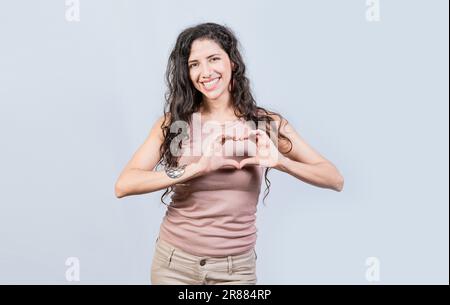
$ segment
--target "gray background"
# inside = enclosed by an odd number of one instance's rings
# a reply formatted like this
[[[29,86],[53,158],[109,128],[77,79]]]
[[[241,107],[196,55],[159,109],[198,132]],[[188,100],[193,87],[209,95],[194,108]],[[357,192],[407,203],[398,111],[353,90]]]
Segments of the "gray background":
[[[342,1],[323,0],[297,1],[141,1],[81,0],[80,22],[66,22],[64,1],[0,0],[0,155],[0,283],[74,284],[65,279],[65,258],[78,256],[81,266],[81,284],[148,284],[155,240],[166,207],[158,202],[163,191],[119,200],[114,197],[114,184],[122,168],[145,138],[154,122],[162,113],[165,69],[168,55],[179,32],[186,27],[200,22],[211,21],[229,25],[240,39],[253,90],[259,104],[284,114],[307,142],[338,166],[346,179],[344,191],[339,193],[306,184],[282,172],[270,171],[272,186],[266,207],[260,203],[258,211],[257,273],[260,284],[367,283],[365,258],[374,256],[380,260],[381,283],[449,283],[448,154],[448,1],[381,1],[381,22],[366,21],[366,0]]]

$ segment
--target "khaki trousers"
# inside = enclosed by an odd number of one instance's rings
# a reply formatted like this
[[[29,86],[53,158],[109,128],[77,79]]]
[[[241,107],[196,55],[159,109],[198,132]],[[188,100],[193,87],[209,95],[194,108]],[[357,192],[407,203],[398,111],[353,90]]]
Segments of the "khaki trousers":
[[[221,257],[203,257],[190,254],[185,252],[158,238],[156,244],[151,270],[151,283],[155,285],[197,285],[204,284],[208,285],[227,284],[256,284],[257,280],[256,273],[256,253],[254,248],[244,253],[238,255]]]

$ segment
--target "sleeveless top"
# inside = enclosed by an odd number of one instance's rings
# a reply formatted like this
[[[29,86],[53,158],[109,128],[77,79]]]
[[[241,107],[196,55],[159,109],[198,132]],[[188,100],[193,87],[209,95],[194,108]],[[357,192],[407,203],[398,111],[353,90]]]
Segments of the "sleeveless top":
[[[174,192],[160,227],[159,238],[188,253],[199,256],[220,257],[239,254],[248,251],[255,246],[257,233],[256,222],[256,213],[264,167],[255,165],[247,166],[241,169],[221,168],[198,177],[192,178],[180,184],[174,185]],[[214,135],[218,130],[239,134],[253,127],[241,119],[224,124],[209,121],[203,122],[197,119],[194,123],[194,113],[189,126],[189,139],[182,143],[181,155],[178,159],[178,165],[188,164],[201,158],[200,153],[195,153],[195,146],[201,150],[201,142],[208,136]],[[242,145],[244,141],[236,142],[229,140],[223,144],[224,152],[219,158],[232,158],[239,161],[247,157],[249,145]]]

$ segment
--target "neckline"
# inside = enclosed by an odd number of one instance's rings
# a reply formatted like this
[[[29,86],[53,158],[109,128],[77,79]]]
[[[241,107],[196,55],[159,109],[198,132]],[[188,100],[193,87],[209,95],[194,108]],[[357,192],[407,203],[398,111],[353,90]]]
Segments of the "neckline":
[[[243,121],[243,118],[238,118],[234,120],[229,120],[221,123],[214,120],[208,120],[204,121],[203,118],[203,117],[200,113],[200,121],[202,126],[207,123],[221,126],[227,126],[234,125],[238,123]],[[195,114],[199,114],[197,111]]]
[[[234,119],[236,120],[228,121],[223,122],[223,123],[212,120],[202,121],[202,125],[207,124],[205,123],[218,125],[222,126],[226,126],[233,125],[237,123],[243,119]]]

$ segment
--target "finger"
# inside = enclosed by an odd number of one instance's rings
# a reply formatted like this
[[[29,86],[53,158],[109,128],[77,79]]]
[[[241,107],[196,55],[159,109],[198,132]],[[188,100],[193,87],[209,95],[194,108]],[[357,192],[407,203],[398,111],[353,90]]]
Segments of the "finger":
[[[245,128],[244,130],[240,132],[238,136],[236,137],[238,141],[239,140],[245,140],[249,138],[249,133],[250,129],[249,128]]]
[[[207,145],[205,150],[204,155],[211,157],[212,156],[216,156],[220,155],[222,149],[222,145],[219,143],[215,141],[212,142],[208,144],[210,145]]]
[[[259,145],[260,146],[268,147],[270,146],[270,142],[272,142],[272,141],[269,137],[265,131],[259,129],[254,131],[256,132],[252,133],[256,135],[257,142]]]
[[[222,133],[223,134],[219,134],[215,137],[215,141],[213,142],[219,143],[223,145],[223,143],[227,140],[233,140],[234,138],[234,136],[230,134],[226,134]]]
[[[231,139],[234,138],[230,135],[228,135],[223,133],[219,133],[215,135],[208,136],[204,143],[202,145],[203,150],[205,155],[211,156],[212,154],[221,152],[220,151],[222,146],[227,139]]]
[[[248,138],[252,135],[256,134],[258,131],[258,129],[245,129],[244,133],[239,136],[239,138],[243,139],[247,139]]]
[[[248,158],[241,160],[239,164],[240,168],[242,168],[248,165],[259,165],[259,159],[256,157],[250,157],[252,158]]]
[[[258,139],[259,130],[250,130],[240,137],[239,140],[249,140],[253,142],[257,143]]]
[[[221,166],[222,167],[232,167],[238,169],[240,168],[240,166],[239,162],[233,159],[223,159]]]

